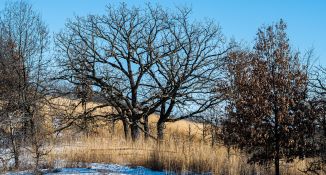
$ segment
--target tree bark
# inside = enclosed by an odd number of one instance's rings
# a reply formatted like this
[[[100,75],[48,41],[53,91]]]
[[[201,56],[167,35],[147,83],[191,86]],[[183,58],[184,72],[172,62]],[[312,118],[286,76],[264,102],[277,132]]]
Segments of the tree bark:
[[[131,137],[133,142],[135,142],[139,137],[139,132],[138,123],[140,123],[136,120],[132,121],[130,129],[131,129]]]
[[[274,160],[275,170],[275,175],[280,175],[280,167],[279,163],[280,155],[279,156],[280,150],[280,143],[279,143],[280,141],[278,127],[279,129],[279,123],[278,110],[275,110],[274,114],[275,116],[275,124],[274,128],[275,132],[275,156]]]
[[[123,126],[124,132],[125,141],[126,140],[128,140],[129,131],[129,127],[127,119],[123,118],[125,119],[122,119]]]
[[[19,169],[20,164],[19,159],[19,155],[18,150],[15,150],[14,155],[14,166],[16,170]]]
[[[160,121],[160,119],[157,123],[157,138],[160,143],[163,142],[164,137],[164,133],[165,123],[164,121]]]
[[[277,151],[274,162],[275,166],[275,175],[280,175],[280,171],[279,158],[278,159],[279,154],[278,151]]]
[[[144,121],[144,136],[145,140],[148,140],[149,136],[149,127],[148,120],[148,116],[145,116],[143,117]]]
[[[10,136],[11,146],[13,150],[14,160],[14,168],[17,169],[19,168],[20,164],[19,160],[20,154],[20,144],[18,142],[18,138],[16,138],[14,134],[14,130],[11,122],[10,125]]]

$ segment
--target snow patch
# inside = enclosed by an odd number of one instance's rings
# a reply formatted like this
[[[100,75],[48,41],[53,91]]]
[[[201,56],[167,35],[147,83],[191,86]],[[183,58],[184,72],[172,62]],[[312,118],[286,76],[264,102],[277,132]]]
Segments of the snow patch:
[[[112,164],[92,163],[91,164],[87,164],[89,168],[58,168],[51,172],[47,172],[46,170],[42,171],[47,175],[53,175],[57,174],[76,175],[82,174],[93,175],[101,175],[105,174],[110,175],[129,175],[133,174],[137,175],[159,175],[172,174],[170,173],[158,171],[154,171],[147,168],[141,167],[140,166],[133,168],[124,165]],[[9,172],[4,175],[32,175],[32,173],[27,171],[23,171],[21,172]]]

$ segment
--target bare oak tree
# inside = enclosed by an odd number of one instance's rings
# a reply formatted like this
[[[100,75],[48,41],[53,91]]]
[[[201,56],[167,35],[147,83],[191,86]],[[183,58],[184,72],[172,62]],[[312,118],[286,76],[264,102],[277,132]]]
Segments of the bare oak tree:
[[[142,118],[146,118],[153,113],[160,104],[160,100],[156,98],[159,92],[155,92],[146,86],[150,78],[148,73],[152,66],[160,60],[176,52],[179,48],[179,46],[174,45],[175,39],[169,31],[170,22],[168,13],[160,8],[148,6],[144,9],[132,8],[128,8],[125,4],[121,4],[119,8],[108,7],[106,14],[102,16],[96,15],[90,15],[86,17],[77,17],[66,24],[66,30],[60,33],[57,37],[57,41],[60,53],[65,59],[63,65],[65,70],[75,73],[62,74],[64,79],[73,80],[80,70],[71,63],[85,62],[85,60],[78,59],[83,50],[89,64],[93,65],[87,71],[87,78],[92,81],[92,85],[101,95],[107,99],[108,105],[118,109],[117,112],[123,111],[123,118],[127,118],[130,123],[131,134],[133,141],[139,137],[140,122]]]
[[[214,89],[220,79],[221,63],[222,58],[230,48],[224,48],[224,39],[219,26],[212,21],[198,22],[191,22],[190,17],[191,9],[185,8],[178,8],[179,12],[173,16],[173,24],[169,29],[175,40],[174,44],[181,47],[179,50],[165,58],[158,61],[149,71],[153,82],[147,85],[153,89],[157,89],[160,93],[159,98],[161,103],[158,109],[159,117],[157,124],[157,138],[163,141],[165,122],[172,122],[193,117],[197,117],[203,114],[206,110],[215,106],[221,101],[220,97]]]

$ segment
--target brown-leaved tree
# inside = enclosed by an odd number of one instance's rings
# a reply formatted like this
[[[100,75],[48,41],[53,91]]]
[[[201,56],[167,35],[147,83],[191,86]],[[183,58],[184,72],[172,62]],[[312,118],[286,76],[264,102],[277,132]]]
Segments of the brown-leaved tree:
[[[282,19],[278,24],[259,29],[253,50],[245,50],[239,49],[229,54],[227,67],[230,77],[230,82],[226,92],[228,98],[227,111],[228,115],[224,122],[225,141],[230,145],[234,145],[243,149],[249,153],[250,157],[249,162],[258,162],[262,164],[266,164],[273,160],[275,168],[275,174],[280,174],[280,160],[290,161],[294,158],[298,156],[302,158],[309,156],[309,149],[313,144],[312,136],[314,132],[314,120],[308,99],[308,83],[307,66],[300,64],[300,54],[292,52],[289,43],[286,33],[286,24]]]

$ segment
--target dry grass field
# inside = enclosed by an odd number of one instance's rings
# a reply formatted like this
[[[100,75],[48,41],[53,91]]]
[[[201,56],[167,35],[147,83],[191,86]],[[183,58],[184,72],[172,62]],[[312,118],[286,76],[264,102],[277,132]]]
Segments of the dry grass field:
[[[46,158],[49,165],[53,166],[59,159],[63,165],[60,166],[73,167],[80,166],[84,163],[89,163],[93,162],[100,163],[115,163],[132,166],[142,166],[157,170],[164,170],[168,172],[176,172],[182,174],[187,174],[187,172],[194,172],[198,173],[213,172],[213,174],[226,174],[230,175],[239,174],[273,174],[273,167],[269,167],[247,164],[247,159],[245,154],[238,150],[228,149],[224,146],[219,144],[212,146],[209,142],[202,139],[202,124],[184,120],[173,123],[169,123],[166,127],[165,142],[159,145],[154,139],[144,140],[142,137],[138,142],[133,142],[124,138],[122,123],[116,123],[114,128],[109,124],[103,125],[95,130],[95,132],[90,134],[78,133],[69,129],[64,131],[58,136],[50,154]],[[285,174],[304,174],[299,171],[305,168],[306,161],[295,161],[292,163],[282,163],[282,172]],[[155,125],[157,120],[157,116],[150,116],[150,122],[151,134],[155,135]]]
[[[156,170],[162,170],[179,174],[200,173],[232,175],[245,174],[274,174],[273,164],[268,167],[255,164],[247,164],[247,155],[239,150],[232,149],[228,149],[220,143],[216,143],[213,147],[209,138],[203,139],[203,124],[186,120],[182,120],[172,123],[167,123],[165,130],[164,143],[158,144],[156,140],[150,138],[146,140],[142,137],[136,142],[132,142],[130,138],[127,141],[124,137],[122,122],[119,121],[114,124],[114,128],[110,122],[99,121],[96,128],[90,133],[86,133],[78,131],[74,128],[68,128],[52,137],[48,145],[50,151],[44,158],[44,168],[59,167],[80,167],[87,166],[87,163],[114,163],[131,166],[141,166]],[[67,115],[81,112],[81,107],[71,108],[78,102],[62,98],[53,100],[53,104],[57,104],[55,110],[46,106],[44,112],[47,113],[46,121],[49,131],[53,131],[53,122],[61,115]],[[282,162],[281,171],[285,174],[295,175],[305,174],[300,171],[306,167],[307,160],[302,161],[296,160],[291,163]],[[151,135],[155,136],[156,132],[156,123],[159,117],[152,115],[149,119],[149,123]],[[113,111],[111,108],[107,107],[96,111],[92,114],[99,114]],[[99,105],[95,103],[88,103],[89,108]],[[24,154],[25,158],[29,156]]]

